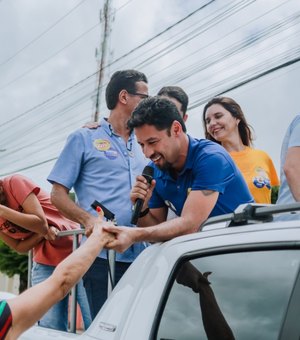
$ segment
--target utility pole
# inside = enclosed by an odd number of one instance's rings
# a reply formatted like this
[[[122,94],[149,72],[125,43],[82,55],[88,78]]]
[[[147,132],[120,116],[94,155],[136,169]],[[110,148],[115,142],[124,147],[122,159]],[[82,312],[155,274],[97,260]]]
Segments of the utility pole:
[[[99,120],[99,111],[101,99],[102,90],[104,77],[104,68],[106,60],[108,40],[109,40],[109,35],[111,30],[110,27],[110,22],[112,19],[111,0],[105,0],[102,11],[100,9],[100,23],[102,23],[102,37],[100,45],[100,51],[101,55],[98,61],[98,71],[99,73],[96,91],[95,111],[91,119],[96,122]],[[99,53],[96,49],[96,56],[98,57]]]

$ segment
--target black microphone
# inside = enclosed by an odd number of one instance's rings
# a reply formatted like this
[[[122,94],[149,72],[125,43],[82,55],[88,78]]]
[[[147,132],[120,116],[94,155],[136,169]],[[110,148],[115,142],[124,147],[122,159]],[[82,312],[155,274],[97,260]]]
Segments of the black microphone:
[[[144,200],[140,198],[138,198],[135,203],[133,209],[132,214],[131,223],[136,225],[143,205],[144,204]],[[143,171],[142,176],[145,177],[149,185],[150,185],[153,178],[154,169],[150,166],[146,166]]]

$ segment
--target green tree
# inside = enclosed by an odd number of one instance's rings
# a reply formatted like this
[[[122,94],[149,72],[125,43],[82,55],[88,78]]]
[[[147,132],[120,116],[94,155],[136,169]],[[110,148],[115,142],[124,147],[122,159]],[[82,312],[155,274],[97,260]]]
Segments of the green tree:
[[[278,194],[280,186],[274,186],[273,188],[272,186],[271,193],[271,202],[272,204],[276,204],[278,198]]]
[[[28,261],[28,254],[19,254],[10,248],[0,240],[0,271],[10,277],[14,276],[14,274],[20,274],[20,283],[19,292],[21,292],[27,288],[27,283]]]

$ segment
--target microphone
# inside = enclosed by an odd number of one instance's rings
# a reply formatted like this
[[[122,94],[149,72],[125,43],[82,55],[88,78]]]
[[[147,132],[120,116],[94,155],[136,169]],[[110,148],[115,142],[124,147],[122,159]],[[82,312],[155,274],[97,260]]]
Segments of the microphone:
[[[144,200],[140,198],[138,198],[135,203],[133,209],[132,214],[131,223],[136,225],[143,205],[144,204]],[[150,166],[146,166],[143,171],[142,176],[145,177],[149,185],[150,185],[153,178],[154,169]]]

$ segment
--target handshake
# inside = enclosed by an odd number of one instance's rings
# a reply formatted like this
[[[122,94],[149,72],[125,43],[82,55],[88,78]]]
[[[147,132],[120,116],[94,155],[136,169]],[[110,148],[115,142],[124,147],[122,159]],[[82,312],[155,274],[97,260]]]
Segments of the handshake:
[[[115,215],[98,201],[94,201],[91,205],[93,209],[97,210],[98,216],[96,217],[92,216],[89,222],[86,226],[86,231],[85,233],[88,238],[92,234],[101,238],[105,248],[114,250],[121,253],[125,251],[131,244],[135,242],[132,231],[136,228],[126,227],[125,226],[119,227],[116,226]],[[103,217],[105,217],[107,221],[103,221]]]

